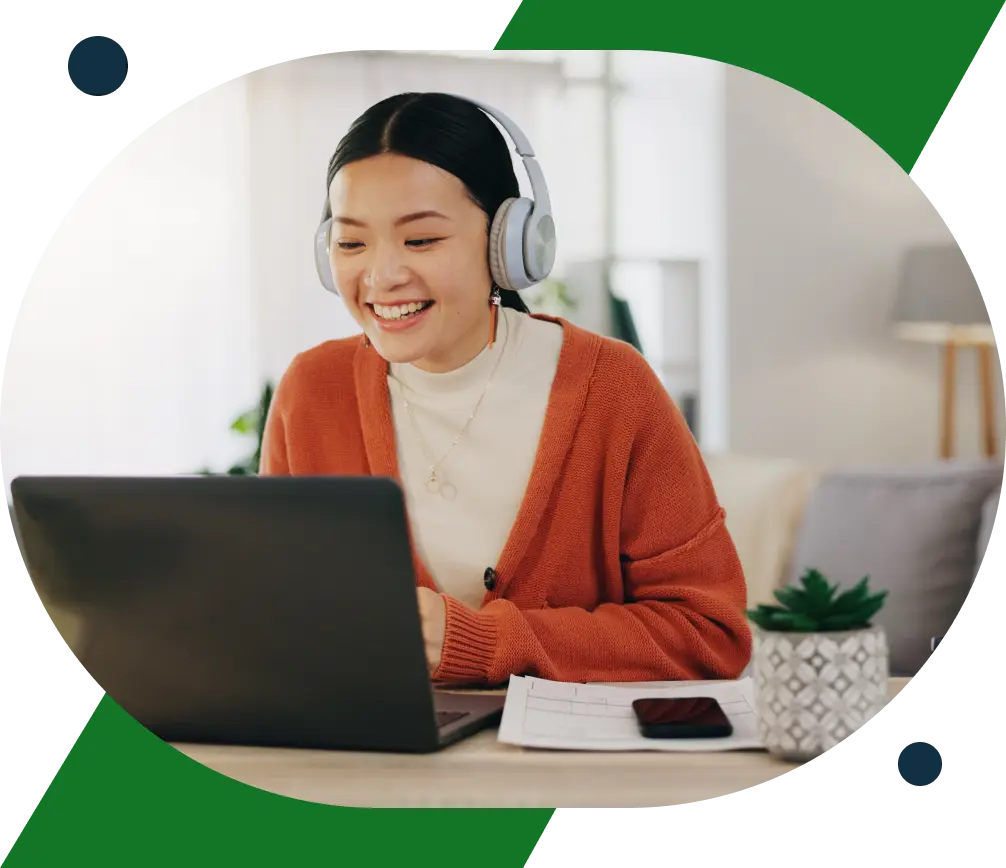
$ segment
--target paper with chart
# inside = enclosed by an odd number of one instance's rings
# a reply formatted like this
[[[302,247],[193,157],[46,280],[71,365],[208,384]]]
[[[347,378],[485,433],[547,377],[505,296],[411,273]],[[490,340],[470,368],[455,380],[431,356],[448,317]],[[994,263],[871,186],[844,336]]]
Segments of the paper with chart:
[[[631,751],[635,750],[701,752],[760,748],[751,680],[708,682],[665,682],[661,686],[580,684],[557,682],[531,677],[511,676],[498,736],[501,742],[525,747],[568,750]],[[710,697],[716,699],[732,724],[734,731],[730,737],[710,739],[652,739],[641,736],[631,705],[635,698],[681,698]]]

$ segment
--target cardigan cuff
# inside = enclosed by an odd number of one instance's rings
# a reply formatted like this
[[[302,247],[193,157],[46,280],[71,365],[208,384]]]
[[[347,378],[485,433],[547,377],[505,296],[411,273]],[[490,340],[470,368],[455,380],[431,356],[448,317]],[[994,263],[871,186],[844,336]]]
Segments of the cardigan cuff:
[[[497,644],[498,633],[496,619],[482,612],[473,610],[449,595],[442,594],[446,607],[446,618],[445,635],[440,663],[433,675],[433,680],[459,683],[482,682],[486,680]]]

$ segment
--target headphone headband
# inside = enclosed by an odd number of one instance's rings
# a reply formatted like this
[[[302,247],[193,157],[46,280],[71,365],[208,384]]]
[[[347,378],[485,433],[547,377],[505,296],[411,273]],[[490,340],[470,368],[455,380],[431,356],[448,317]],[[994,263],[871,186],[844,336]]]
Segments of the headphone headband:
[[[500,124],[514,143],[515,151],[521,158],[530,182],[536,209],[551,211],[549,195],[543,172],[537,162],[533,147],[520,128],[504,113],[482,102],[454,94],[448,94],[455,98],[471,103]]]

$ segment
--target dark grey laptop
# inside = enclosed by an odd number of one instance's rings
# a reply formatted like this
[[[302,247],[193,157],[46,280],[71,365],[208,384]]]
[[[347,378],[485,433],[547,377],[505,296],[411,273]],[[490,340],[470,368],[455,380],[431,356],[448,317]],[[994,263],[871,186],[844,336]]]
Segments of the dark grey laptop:
[[[11,484],[23,550],[33,582],[46,603],[72,615],[83,631],[73,650],[88,671],[113,699],[151,731],[168,741],[410,752],[430,752],[499,720],[504,697],[483,692],[443,693],[432,689],[426,665],[402,491],[393,480],[373,477],[178,477],[174,478],[20,477]]]

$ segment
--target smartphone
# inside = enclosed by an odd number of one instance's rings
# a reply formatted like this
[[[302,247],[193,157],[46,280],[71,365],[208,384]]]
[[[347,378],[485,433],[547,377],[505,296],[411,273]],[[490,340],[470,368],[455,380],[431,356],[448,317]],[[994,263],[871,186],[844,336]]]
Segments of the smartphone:
[[[632,705],[642,736],[649,738],[721,738],[731,736],[733,729],[726,715],[715,699],[703,697],[677,699],[659,698],[641,698],[634,701]]]

